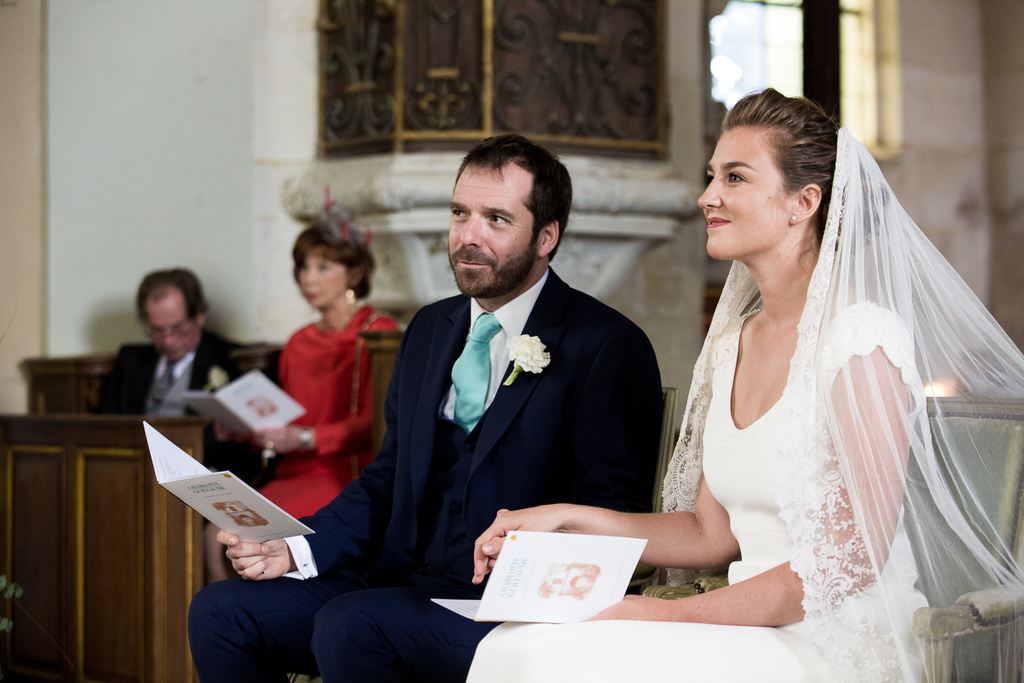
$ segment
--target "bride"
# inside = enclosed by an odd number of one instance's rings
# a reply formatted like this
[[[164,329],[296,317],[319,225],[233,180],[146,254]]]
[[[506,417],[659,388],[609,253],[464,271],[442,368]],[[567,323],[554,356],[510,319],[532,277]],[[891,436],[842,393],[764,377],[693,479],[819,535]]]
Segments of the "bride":
[[[965,473],[996,466],[997,454],[979,439],[965,443],[931,426],[925,400],[940,384],[965,401],[1024,396],[1024,358],[898,204],[870,154],[813,103],[769,90],[745,97],[729,113],[708,171],[710,182],[699,203],[708,221],[708,253],[735,262],[695,370],[680,439],[665,482],[666,513],[638,515],[568,504],[501,512],[476,543],[474,580],[479,583],[493,565],[506,534],[518,529],[630,536],[648,539],[642,562],[684,569],[728,568],[729,586],[676,601],[630,596],[587,623],[570,625],[503,624],[479,644],[469,681],[549,681],[638,680],[921,681],[923,645],[912,631],[912,615],[932,594],[957,585],[957,594],[996,585],[1024,587],[1024,575],[1009,550],[998,543],[982,504],[965,518],[963,501],[984,500],[964,475],[951,492],[942,473]],[[1024,659],[1024,630],[1014,622],[1008,643],[1004,663]],[[1005,664],[989,662],[985,680],[1007,680]],[[670,570],[670,582],[686,581],[684,571]]]

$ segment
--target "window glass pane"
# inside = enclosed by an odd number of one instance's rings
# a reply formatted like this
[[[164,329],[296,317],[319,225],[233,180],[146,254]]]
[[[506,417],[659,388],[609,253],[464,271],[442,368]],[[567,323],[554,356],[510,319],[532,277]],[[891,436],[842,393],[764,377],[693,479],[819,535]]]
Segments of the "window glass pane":
[[[712,96],[730,108],[745,94],[768,87],[773,87],[790,96],[802,95],[802,15],[798,0],[783,0],[768,3],[743,0],[731,0],[721,14],[710,21],[712,88]]]
[[[772,87],[789,96],[803,95],[803,29],[802,0],[730,0],[721,14],[710,20],[712,97],[730,108],[743,96],[750,92]],[[899,92],[899,45],[896,27],[896,0],[840,0],[840,121],[863,143],[876,154],[890,154],[898,151],[902,135]]]
[[[803,25],[802,11],[799,7],[767,6],[765,10],[765,18],[764,28],[766,55],[766,86],[772,87],[789,96],[803,95]]]

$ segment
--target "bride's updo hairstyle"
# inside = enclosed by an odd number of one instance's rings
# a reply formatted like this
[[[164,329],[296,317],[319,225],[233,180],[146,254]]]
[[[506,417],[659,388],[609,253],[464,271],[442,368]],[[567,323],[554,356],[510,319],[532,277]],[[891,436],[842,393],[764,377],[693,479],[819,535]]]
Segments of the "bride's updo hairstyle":
[[[734,128],[749,127],[765,129],[771,134],[774,144],[776,165],[783,177],[786,189],[791,194],[810,184],[817,184],[822,190],[821,202],[817,215],[817,232],[819,244],[823,235],[830,202],[837,152],[838,125],[819,105],[808,99],[786,97],[771,87],[763,91],[745,96],[728,112],[722,126],[723,133]]]

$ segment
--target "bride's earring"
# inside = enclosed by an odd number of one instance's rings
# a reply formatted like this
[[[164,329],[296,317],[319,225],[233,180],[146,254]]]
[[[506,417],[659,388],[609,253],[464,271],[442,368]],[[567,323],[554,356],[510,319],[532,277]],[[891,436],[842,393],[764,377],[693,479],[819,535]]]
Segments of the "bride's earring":
[[[350,288],[346,292],[346,302],[350,305],[356,304],[356,296],[354,290]]]

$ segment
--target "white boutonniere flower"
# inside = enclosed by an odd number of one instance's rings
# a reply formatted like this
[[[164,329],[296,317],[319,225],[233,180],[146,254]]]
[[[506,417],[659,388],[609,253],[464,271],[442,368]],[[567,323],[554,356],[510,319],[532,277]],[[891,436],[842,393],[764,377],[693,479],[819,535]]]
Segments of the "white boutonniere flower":
[[[519,374],[524,371],[534,373],[539,373],[550,364],[550,355],[546,350],[545,346],[537,336],[521,335],[508,340],[507,345],[509,352],[509,360],[514,362],[514,368],[508,379],[504,382],[504,386],[510,386]]]
[[[209,369],[207,377],[207,382],[203,389],[204,391],[211,392],[221,388],[230,382],[230,377],[224,369],[215,365]]]

